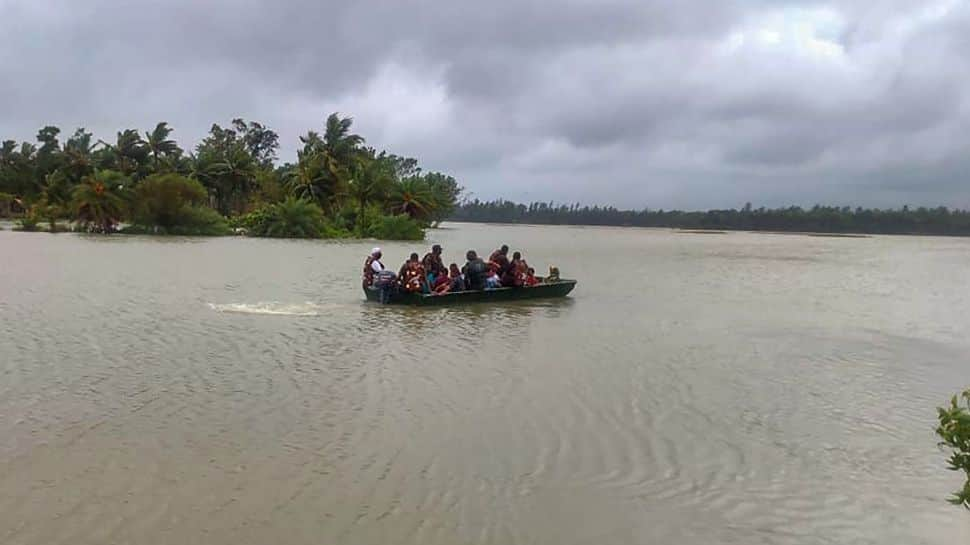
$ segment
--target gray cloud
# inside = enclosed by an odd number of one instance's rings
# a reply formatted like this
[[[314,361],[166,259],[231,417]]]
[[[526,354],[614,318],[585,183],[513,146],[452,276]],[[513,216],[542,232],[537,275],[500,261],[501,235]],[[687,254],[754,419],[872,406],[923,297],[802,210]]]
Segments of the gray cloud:
[[[426,167],[454,173],[475,196],[606,203],[632,207],[702,207],[825,202],[854,205],[943,204],[970,208],[970,191],[965,190],[970,132],[970,7],[955,1],[861,3],[847,1],[686,1],[500,0],[487,3],[358,1],[354,2],[189,0],[110,2],[4,0],[0,4],[0,138],[31,139],[39,127],[52,122],[69,132],[82,124],[104,138],[125,127],[148,128],[160,119],[171,122],[181,143],[191,146],[212,124],[240,116],[261,121],[280,132],[284,159],[293,155],[300,132],[319,127],[327,113],[336,110],[355,116],[358,130],[374,145],[418,157]]]

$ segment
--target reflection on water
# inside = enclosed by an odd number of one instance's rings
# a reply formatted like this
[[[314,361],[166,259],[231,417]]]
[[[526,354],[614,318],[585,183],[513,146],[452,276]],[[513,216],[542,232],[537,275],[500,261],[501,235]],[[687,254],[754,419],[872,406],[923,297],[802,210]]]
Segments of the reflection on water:
[[[0,249],[16,258],[0,267],[0,543],[496,543],[968,543],[970,520],[943,500],[955,485],[933,438],[934,408],[966,381],[969,240],[902,237],[851,239],[729,233],[715,237],[637,229],[454,225],[430,234],[454,261],[468,247],[484,252],[506,242],[541,270],[553,263],[580,283],[569,299],[431,308],[380,306],[363,302],[358,268],[373,242],[77,236],[0,232]],[[394,268],[415,248],[410,243],[386,243],[385,262]]]

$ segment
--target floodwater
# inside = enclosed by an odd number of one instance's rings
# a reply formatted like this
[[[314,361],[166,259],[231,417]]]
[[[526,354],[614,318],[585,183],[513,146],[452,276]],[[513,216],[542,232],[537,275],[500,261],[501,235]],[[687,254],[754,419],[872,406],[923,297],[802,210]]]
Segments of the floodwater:
[[[757,234],[688,234],[659,230],[454,224],[430,233],[427,244],[385,244],[386,263],[396,268],[409,252],[440,241],[450,262],[470,247],[486,253],[506,241],[541,271],[553,263],[580,284],[568,300],[460,308],[402,309],[365,304],[359,286],[359,269],[373,242],[276,241],[237,238],[191,239],[0,233],[0,544],[18,544],[637,544],[943,544],[970,543],[970,515],[944,501],[960,483],[935,443],[935,408],[970,382],[970,239],[902,237],[842,238]]]

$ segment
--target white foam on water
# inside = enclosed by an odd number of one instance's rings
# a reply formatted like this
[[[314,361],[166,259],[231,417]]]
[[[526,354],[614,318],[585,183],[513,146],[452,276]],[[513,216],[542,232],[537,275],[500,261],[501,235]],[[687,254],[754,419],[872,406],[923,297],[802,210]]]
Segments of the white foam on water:
[[[238,303],[220,304],[208,303],[209,307],[218,312],[229,313],[257,314],[270,315],[297,316],[319,316],[322,309],[320,305],[310,302],[306,302],[301,304],[274,302],[259,302],[257,303]]]

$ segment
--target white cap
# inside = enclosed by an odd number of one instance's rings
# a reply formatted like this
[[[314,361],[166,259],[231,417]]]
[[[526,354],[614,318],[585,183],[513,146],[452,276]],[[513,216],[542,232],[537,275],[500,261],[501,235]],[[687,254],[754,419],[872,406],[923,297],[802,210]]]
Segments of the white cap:
[[[378,253],[381,253],[381,249],[378,247],[376,247],[372,249],[371,254],[372,256]]]

